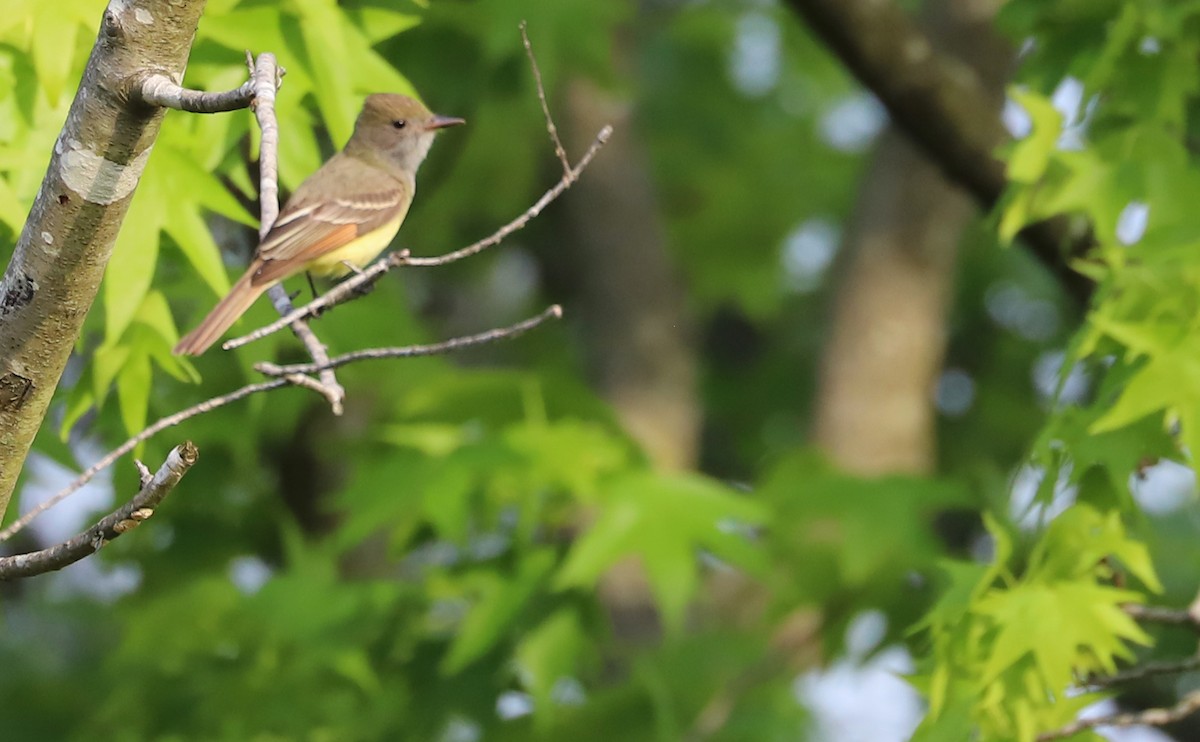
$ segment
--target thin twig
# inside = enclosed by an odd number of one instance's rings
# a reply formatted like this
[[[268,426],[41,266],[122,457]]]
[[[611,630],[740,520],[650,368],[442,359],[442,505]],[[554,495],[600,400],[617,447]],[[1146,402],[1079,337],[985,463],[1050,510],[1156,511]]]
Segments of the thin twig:
[[[58,545],[34,552],[0,558],[0,580],[9,580],[41,574],[60,569],[93,554],[110,541],[131,530],[152,515],[155,509],[174,488],[198,459],[198,449],[189,441],[174,448],[158,471],[130,501],[71,539]]]
[[[529,221],[536,217],[553,201],[573,185],[583,170],[587,167],[603,145],[607,143],[613,132],[612,126],[606,124],[598,133],[592,143],[576,165],[565,174],[558,184],[545,193],[536,203],[520,216],[502,227],[490,236],[471,245],[445,255],[425,258],[409,258],[406,264],[420,267],[439,266],[458,261],[476,254],[500,242],[511,234],[525,227]]]
[[[1171,661],[1147,662],[1124,671],[1105,676],[1090,676],[1084,681],[1084,685],[1091,688],[1104,688],[1128,682],[1141,680],[1154,676],[1176,674],[1192,671],[1200,668],[1200,655],[1181,660]]]
[[[538,315],[507,327],[494,329],[476,334],[454,338],[440,343],[399,347],[366,349],[347,353],[333,358],[324,364],[297,364],[281,365],[265,362],[256,363],[254,369],[268,376],[289,378],[293,375],[300,375],[314,373],[325,368],[335,368],[359,361],[380,359],[439,355],[469,347],[486,344],[516,337],[535,328],[548,320],[563,317],[560,305],[553,305]]]
[[[1196,633],[1200,633],[1200,621],[1188,610],[1173,609],[1155,606],[1148,606],[1132,603],[1121,606],[1124,612],[1137,621],[1187,628]]]
[[[498,244],[510,235],[524,227],[571,186],[611,136],[613,127],[605,126],[599,132],[589,148],[574,167],[525,212],[487,237],[461,249],[441,256],[425,258],[414,258],[406,251],[393,252],[373,264],[361,272],[343,281],[322,296],[297,309],[285,316],[248,334],[225,342],[222,348],[229,350],[242,346],[281,330],[296,320],[313,317],[337,305],[364,295],[366,287],[372,285],[391,269],[402,266],[430,267],[443,265],[469,257]]]
[[[151,481],[153,475],[145,464],[140,459],[135,459],[134,462],[135,466],[139,473],[139,481],[141,486],[144,487]]]
[[[136,80],[131,88],[132,96],[150,105],[195,113],[213,113],[233,111],[249,107],[255,96],[255,87],[253,79],[232,90],[215,92],[199,91],[185,88],[165,74],[159,73],[149,73]]]
[[[258,392],[266,391],[290,385],[290,381],[281,378],[247,385],[230,393],[204,401],[159,420],[135,435],[107,454],[83,472],[68,485],[51,497],[41,503],[0,531],[0,542],[7,540],[23,529],[40,514],[72,494],[139,444],[161,431],[176,425],[190,418],[234,402]]]
[[[1132,713],[1124,713],[1078,720],[1057,730],[1041,734],[1036,738],[1038,742],[1063,739],[1085,731],[1099,727],[1162,726],[1176,722],[1200,710],[1200,691],[1192,691],[1184,696],[1176,705],[1166,708],[1154,708]]]
[[[532,69],[538,96],[547,126],[547,130],[555,149],[555,153],[563,168],[564,176],[571,177],[572,169],[549,109],[547,98],[540,69],[537,63],[527,31],[527,22],[522,20],[519,27],[525,51]]]
[[[265,53],[259,55],[254,64],[253,84],[255,100],[254,111],[261,133],[259,165],[260,177],[260,240],[265,239],[278,216],[278,148],[279,130],[274,108],[275,94],[279,85],[279,69],[273,54]],[[295,335],[304,345],[316,364],[328,362],[328,350],[302,318],[289,323]],[[342,414],[345,392],[331,369],[321,372],[319,386],[313,386],[326,398],[335,416]],[[282,283],[268,289],[268,296],[279,314],[285,317],[293,312],[293,306]]]

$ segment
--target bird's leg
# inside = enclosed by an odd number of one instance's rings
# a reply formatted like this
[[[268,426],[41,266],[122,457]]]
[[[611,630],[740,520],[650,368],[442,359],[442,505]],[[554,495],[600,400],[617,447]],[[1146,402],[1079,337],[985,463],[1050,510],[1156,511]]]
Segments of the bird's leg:
[[[359,296],[364,296],[370,293],[374,286],[374,282],[367,282],[353,288],[354,293]],[[352,273],[356,275],[361,275],[364,271],[356,265],[347,260],[344,260],[340,263],[347,268]]]
[[[317,289],[312,275],[310,271],[305,271],[305,275],[312,295],[313,300],[316,300],[320,295]]]

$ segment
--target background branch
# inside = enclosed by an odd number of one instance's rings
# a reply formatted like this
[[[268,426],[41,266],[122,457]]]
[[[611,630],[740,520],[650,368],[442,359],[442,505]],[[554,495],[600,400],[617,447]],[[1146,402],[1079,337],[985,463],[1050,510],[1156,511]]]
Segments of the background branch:
[[[1182,660],[1174,661],[1148,662],[1121,672],[1106,676],[1091,676],[1083,683],[1089,687],[1097,688],[1108,687],[1160,675],[1176,674],[1200,669],[1200,657],[1193,656]]]
[[[786,0],[858,80],[873,92],[887,109],[895,125],[905,132],[950,178],[965,187],[986,210],[995,207],[1007,187],[1004,163],[992,154],[1009,137],[990,100],[987,85],[972,67],[936,50],[928,37],[920,30],[906,12],[889,0]],[[1031,225],[1020,233],[1021,239],[1073,297],[1084,301],[1091,291],[1091,282],[1068,266],[1068,258],[1083,256],[1094,244],[1090,230],[1074,229],[1069,218],[1059,217]]]
[[[1104,726],[1122,727],[1137,726],[1162,726],[1179,721],[1200,709],[1200,691],[1192,691],[1183,697],[1180,702],[1171,707],[1147,709],[1140,712],[1124,713],[1078,720],[1057,730],[1039,735],[1036,741],[1041,742],[1066,738],[1084,731]]]
[[[1131,603],[1123,606],[1122,608],[1126,614],[1138,621],[1186,628],[1200,635],[1200,622],[1190,609],[1175,609],[1156,606],[1149,606]]]
[[[152,515],[157,507],[198,460],[198,449],[189,441],[174,448],[158,471],[129,502],[103,518],[91,527],[65,542],[39,551],[0,558],[0,580],[10,580],[38,575],[63,568],[96,552],[110,541],[131,530]]]

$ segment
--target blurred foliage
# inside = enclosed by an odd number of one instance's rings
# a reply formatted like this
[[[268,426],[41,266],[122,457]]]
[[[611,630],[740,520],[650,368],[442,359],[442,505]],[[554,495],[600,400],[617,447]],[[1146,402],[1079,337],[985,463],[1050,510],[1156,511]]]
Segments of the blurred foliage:
[[[339,419],[303,390],[285,388],[194,419],[143,446],[149,464],[184,437],[197,441],[202,460],[149,525],[64,573],[8,587],[2,599],[0,728],[4,739],[214,740],[796,740],[814,728],[793,684],[797,672],[847,655],[847,629],[865,610],[882,612],[887,628],[871,650],[901,643],[911,651],[930,708],[917,739],[1033,739],[1097,697],[1066,693],[1080,675],[1153,653],[1189,652],[1177,639],[1146,634],[1118,609],[1125,602],[1186,602],[1195,589],[1194,501],[1165,515],[1135,505],[1140,479],[1196,450],[1200,389],[1194,150],[1197,3],[1008,1],[998,24],[1014,39],[1030,39],[1011,98],[1031,128],[1007,153],[1013,185],[1002,208],[964,234],[946,365],[971,381],[969,404],[941,407],[938,472],[928,477],[852,478],[804,447],[820,349],[840,261],[831,260],[882,114],[784,6],[755,0],[398,0],[209,0],[184,82],[197,89],[230,89],[245,80],[244,49],[275,52],[288,71],[279,98],[282,188],[292,189],[347,137],[361,96],[379,90],[419,93],[433,109],[471,121],[440,139],[421,175],[421,192],[396,245],[433,255],[475,240],[527,208],[558,176],[516,25],[526,19],[557,112],[569,81],[585,77],[634,106],[629,135],[642,139],[672,257],[687,285],[686,306],[702,331],[703,474],[658,472],[587,383],[586,339],[571,319],[576,288],[554,266],[573,259],[560,203],[493,252],[434,273],[406,273],[320,319],[320,335],[337,351],[431,340],[520,318],[553,300],[567,305],[566,322],[466,356],[357,364],[341,371],[349,408]],[[237,351],[183,361],[168,350],[226,288],[254,245],[256,131],[250,114],[192,115],[170,112],[127,218],[100,296],[35,451],[71,470],[160,416],[246,383],[256,359],[299,359],[294,342],[281,333]],[[0,252],[6,258],[24,221],[92,40],[104,0],[9,0],[0,19]],[[1029,221],[1061,211],[1088,217],[1100,247],[1077,266],[1100,282],[1085,319],[1022,251],[997,249]],[[633,559],[644,571],[660,641],[624,637],[604,597],[606,572]],[[1067,77],[1081,85],[1083,105],[1065,118],[1053,95]],[[1123,225],[1132,204],[1149,209],[1149,227],[1132,246]],[[126,461],[109,482],[120,498],[137,485]],[[272,310],[260,301],[240,327],[266,322]],[[27,473],[25,495],[50,485]]]

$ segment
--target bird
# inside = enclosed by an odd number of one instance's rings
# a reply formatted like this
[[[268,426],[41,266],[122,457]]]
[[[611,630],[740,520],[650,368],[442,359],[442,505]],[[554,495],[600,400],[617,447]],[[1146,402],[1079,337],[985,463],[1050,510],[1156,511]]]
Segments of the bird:
[[[405,218],[414,196],[416,173],[431,147],[438,130],[466,123],[462,118],[434,115],[419,100],[400,94],[380,93],[367,96],[346,145],[300,185],[281,210],[278,217],[260,243],[249,266],[227,294],[194,330],[183,337],[172,351],[178,355],[200,355],[219,339],[261,294],[284,279],[306,271],[313,275],[339,277],[362,268],[388,247]]]

